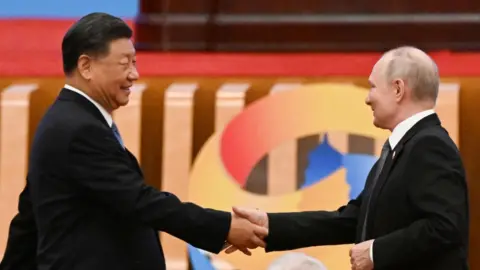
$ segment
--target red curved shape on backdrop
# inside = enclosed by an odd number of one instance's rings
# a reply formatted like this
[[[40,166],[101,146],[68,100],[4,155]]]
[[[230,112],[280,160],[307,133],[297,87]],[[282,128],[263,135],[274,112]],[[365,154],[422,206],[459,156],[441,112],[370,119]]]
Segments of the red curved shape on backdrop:
[[[273,128],[266,123],[274,121],[276,116],[278,122],[278,114],[276,114],[275,105],[280,105],[274,103],[271,96],[269,99],[261,99],[254,104],[248,107],[229,122],[221,135],[220,144],[220,155],[225,169],[240,186],[244,186],[247,180],[248,175],[255,164],[262,156],[270,150],[270,142],[265,140],[265,138],[271,138],[270,134]]]

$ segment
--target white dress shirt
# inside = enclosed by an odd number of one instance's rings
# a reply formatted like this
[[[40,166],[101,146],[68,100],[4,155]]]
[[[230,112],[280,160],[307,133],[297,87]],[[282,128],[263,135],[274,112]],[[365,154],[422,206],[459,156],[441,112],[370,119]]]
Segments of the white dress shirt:
[[[97,108],[103,116],[110,127],[112,127],[113,121],[113,119],[111,115],[97,102],[87,95],[87,94],[80,90],[70,85],[66,84],[65,83],[64,88],[70,90],[79,94],[86,98],[88,100],[97,107]]]
[[[406,133],[418,122],[424,118],[436,112],[432,109],[428,110],[426,110],[418,113],[406,119],[397,125],[392,132],[392,133],[388,138],[391,149],[394,149]],[[370,258],[373,263],[373,240],[371,245],[370,252]]]

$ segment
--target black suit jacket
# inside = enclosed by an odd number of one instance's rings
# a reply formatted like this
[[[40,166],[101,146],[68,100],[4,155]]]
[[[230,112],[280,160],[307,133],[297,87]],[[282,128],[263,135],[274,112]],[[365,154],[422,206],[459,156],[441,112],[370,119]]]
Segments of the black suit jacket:
[[[164,231],[202,249],[216,253],[220,252],[228,234],[231,218],[230,213],[201,208],[193,203],[182,203],[175,195],[157,190],[145,184],[141,170],[135,157],[121,146],[98,109],[84,97],[67,89],[63,89],[38,126],[31,150],[26,188],[20,196],[19,212],[11,224],[7,249],[0,270],[82,270],[129,269],[154,270],[165,269],[165,262],[157,231]]]
[[[469,216],[467,186],[464,169],[457,147],[441,124],[437,115],[433,114],[421,120],[409,130],[394,149],[394,157],[387,160],[373,190],[371,190],[373,175],[377,165],[373,167],[367,179],[365,188],[357,198],[333,212],[317,211],[294,213],[269,213],[269,235],[267,239],[267,251],[289,250],[309,246],[359,243],[369,198],[371,199],[367,223],[367,239],[374,239],[373,250],[374,265],[376,270],[394,270],[398,269],[421,270],[461,270],[468,269],[467,257],[469,225]]]

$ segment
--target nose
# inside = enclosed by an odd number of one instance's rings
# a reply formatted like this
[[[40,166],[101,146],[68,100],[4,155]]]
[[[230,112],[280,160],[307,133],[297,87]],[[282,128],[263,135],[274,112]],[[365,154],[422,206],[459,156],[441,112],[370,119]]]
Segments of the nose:
[[[365,104],[370,106],[371,104],[371,102],[368,94],[367,97],[365,99]]]
[[[132,81],[135,81],[139,79],[139,73],[136,67],[133,67],[131,71],[128,76],[128,79]]]

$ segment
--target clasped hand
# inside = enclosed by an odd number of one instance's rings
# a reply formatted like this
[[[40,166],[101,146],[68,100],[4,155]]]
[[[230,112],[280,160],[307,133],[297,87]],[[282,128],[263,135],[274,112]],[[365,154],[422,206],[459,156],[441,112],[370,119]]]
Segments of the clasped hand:
[[[229,254],[239,250],[248,256],[252,255],[249,249],[254,249],[258,247],[263,247],[264,249],[266,245],[264,239],[268,234],[268,217],[266,213],[258,210],[259,209],[250,209],[235,207],[233,207],[231,226],[227,239],[228,243],[228,247],[225,253]]]

